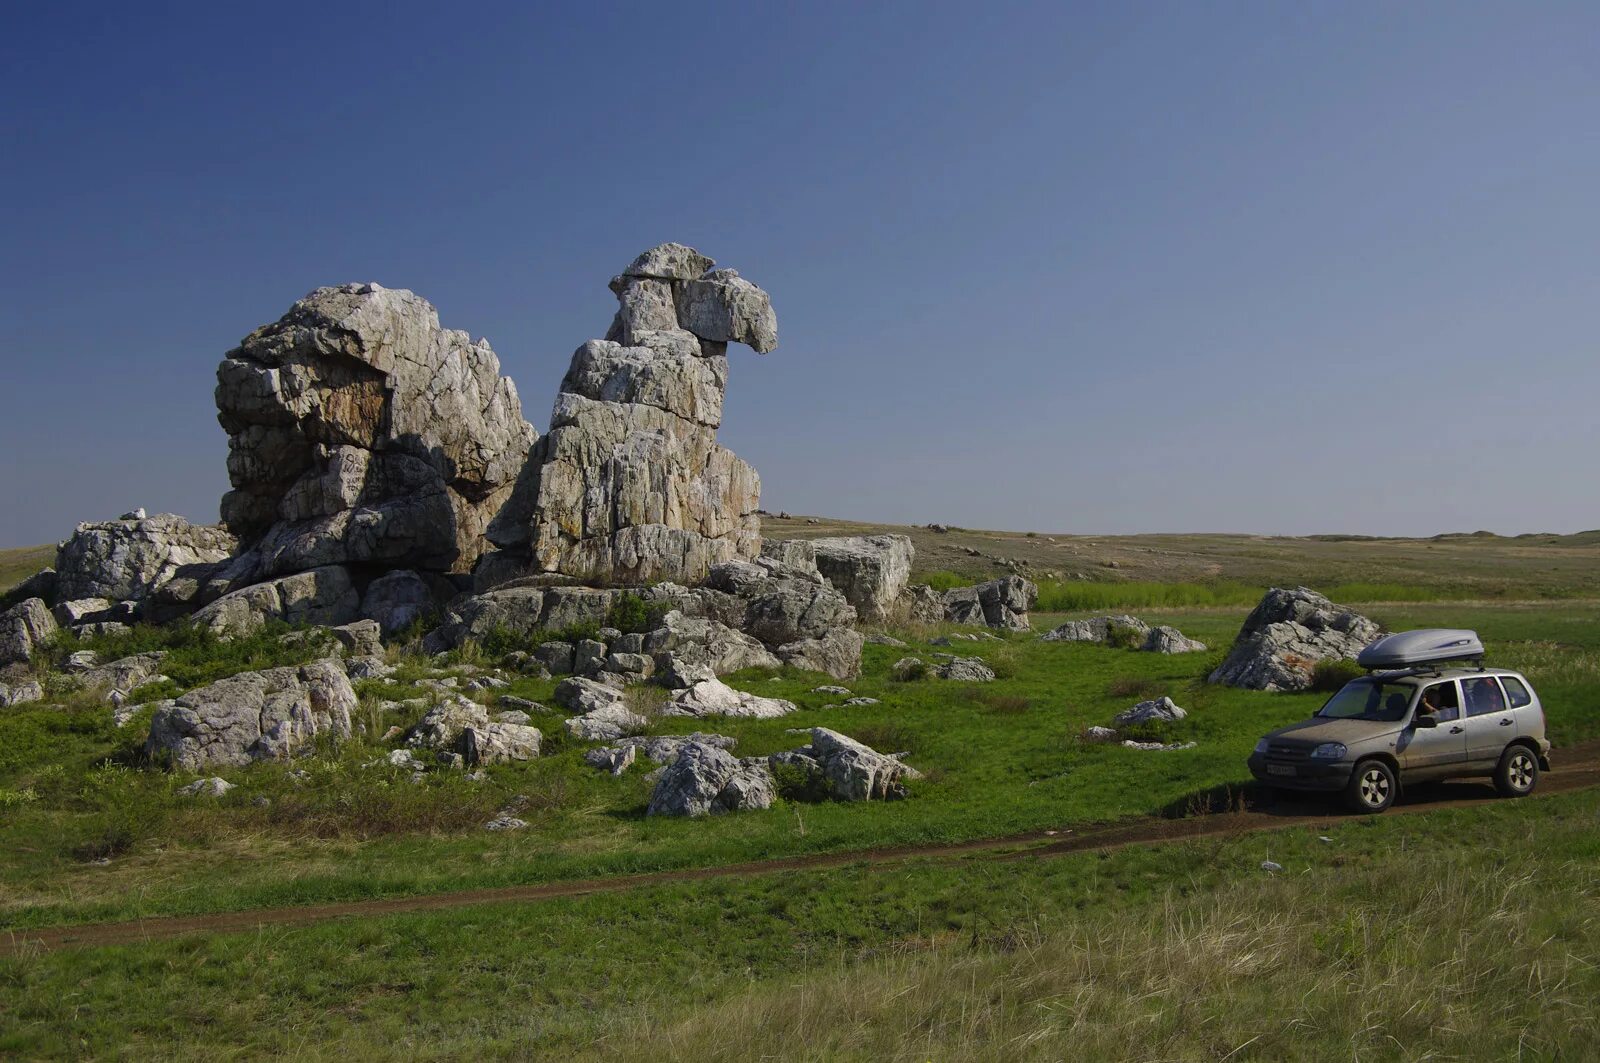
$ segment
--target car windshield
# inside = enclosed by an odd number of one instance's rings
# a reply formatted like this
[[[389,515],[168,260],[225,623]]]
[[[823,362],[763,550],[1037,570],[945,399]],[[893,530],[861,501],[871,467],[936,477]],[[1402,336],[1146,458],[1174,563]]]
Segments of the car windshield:
[[[1395,723],[1404,717],[1415,689],[1412,684],[1387,682],[1370,679],[1358,679],[1347,684],[1323,705],[1317,714],[1319,717],[1375,720]]]

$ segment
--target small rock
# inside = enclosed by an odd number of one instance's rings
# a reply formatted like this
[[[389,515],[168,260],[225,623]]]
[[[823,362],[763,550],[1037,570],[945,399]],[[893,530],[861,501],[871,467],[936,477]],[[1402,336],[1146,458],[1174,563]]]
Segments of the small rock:
[[[1262,861],[1261,869],[1270,873],[1276,873],[1283,870],[1283,866],[1271,860]]]
[[[212,777],[198,780],[179,789],[178,793],[185,796],[201,796],[220,797],[232,789],[234,785],[219,777]]]
[[[852,693],[849,689],[841,686],[831,685],[825,685],[814,688],[812,692],[847,696]]]
[[[584,755],[585,762],[596,769],[607,771],[614,776],[620,776],[635,762],[638,746],[631,744],[619,747],[606,747],[587,751]]]
[[[1151,722],[1173,722],[1184,719],[1187,715],[1186,711],[1174,703],[1170,697],[1164,696],[1160,698],[1141,702],[1129,709],[1116,715],[1112,722],[1120,727]]]
[[[491,832],[512,831],[528,828],[528,823],[524,820],[508,814],[503,813],[486,822],[484,829]]]

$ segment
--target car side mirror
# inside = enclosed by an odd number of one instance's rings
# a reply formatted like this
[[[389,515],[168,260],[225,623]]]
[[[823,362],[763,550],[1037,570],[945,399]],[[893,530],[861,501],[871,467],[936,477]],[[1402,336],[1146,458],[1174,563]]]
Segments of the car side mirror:
[[[1437,720],[1432,714],[1418,714],[1414,719],[1414,726],[1423,729],[1430,729],[1435,728],[1439,725]]]

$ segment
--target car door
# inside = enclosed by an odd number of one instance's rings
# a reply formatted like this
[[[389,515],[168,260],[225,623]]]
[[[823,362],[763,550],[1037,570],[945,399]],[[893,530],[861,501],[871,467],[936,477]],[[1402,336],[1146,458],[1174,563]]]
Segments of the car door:
[[[1465,728],[1461,720],[1460,695],[1454,679],[1425,686],[1418,698],[1411,720],[1401,735],[1397,748],[1403,773],[1413,777],[1438,776],[1461,770],[1466,761]],[[1437,723],[1433,728],[1417,727],[1414,720],[1423,713],[1425,700],[1439,707],[1431,714]]]
[[[1497,677],[1490,675],[1461,678],[1466,734],[1467,758],[1474,769],[1488,769],[1496,765],[1505,747],[1517,732],[1514,715]]]

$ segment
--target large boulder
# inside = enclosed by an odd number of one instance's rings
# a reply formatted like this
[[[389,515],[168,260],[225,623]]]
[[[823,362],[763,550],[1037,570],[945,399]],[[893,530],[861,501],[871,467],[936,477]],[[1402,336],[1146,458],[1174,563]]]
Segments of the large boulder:
[[[1307,587],[1292,589],[1272,588],[1248,616],[1226,659],[1208,678],[1213,683],[1256,690],[1301,691],[1311,687],[1316,663],[1327,660],[1353,659],[1382,632],[1379,624],[1353,611],[1342,608]]]
[[[284,757],[307,750],[317,734],[350,735],[351,715],[358,701],[338,661],[328,660],[300,666],[241,673],[157,705],[145,747],[146,755],[182,770],[196,771],[215,766],[241,766],[254,760]]]
[[[713,619],[687,616],[675,609],[663,618],[662,627],[647,635],[647,644],[653,649],[656,670],[667,686],[682,685],[680,679],[694,669],[709,669],[713,674],[722,675],[748,668],[778,668],[781,661],[757,639]]]
[[[531,760],[540,756],[542,735],[539,729],[525,725],[506,722],[493,722],[481,727],[471,726],[463,730],[461,742],[464,760],[467,765],[478,765]]]
[[[193,622],[225,637],[248,636],[272,620],[295,625],[339,626],[357,620],[361,599],[346,568],[340,566],[326,566],[242,588],[225,594],[194,614]]]
[[[911,539],[903,534],[812,539],[816,568],[854,607],[863,622],[880,622],[892,618],[898,600],[907,587],[914,562],[915,552]]]
[[[360,616],[377,622],[385,638],[394,635],[429,617],[453,596],[449,583],[436,575],[425,576],[413,570],[397,570],[385,574],[369,584],[361,599]]]
[[[660,710],[663,715],[696,717],[719,716],[754,718],[776,718],[796,711],[797,705],[783,699],[767,698],[734,689],[715,677],[707,677],[687,688],[675,692]]]
[[[93,667],[81,674],[81,681],[86,689],[129,694],[141,685],[154,679],[160,674],[160,665],[167,655],[165,651],[152,651],[126,657]]]
[[[894,757],[880,753],[849,737],[827,728],[812,728],[810,746],[799,751],[815,760],[820,767],[830,795],[839,800],[853,801],[893,799],[905,796],[904,780],[918,778],[920,774]]]
[[[698,816],[708,814],[770,807],[776,797],[776,784],[766,763],[758,758],[744,761],[713,745],[690,742],[679,747],[675,758],[662,772],[655,785],[647,810],[648,815]]]
[[[738,626],[771,648],[806,639],[822,638],[836,628],[854,626],[856,611],[842,594],[825,581],[805,579],[802,573],[763,559],[763,565],[734,561],[718,565],[709,573],[708,586],[731,595],[744,603],[743,617]]]
[[[1184,635],[1175,628],[1165,625],[1153,627],[1140,619],[1129,615],[1118,614],[1068,621],[1039,637],[1042,642],[1084,642],[1129,649],[1166,654],[1206,651],[1205,644]]]
[[[837,679],[854,679],[860,675],[861,655],[866,638],[858,631],[844,626],[829,630],[819,637],[798,640],[778,646],[775,651],[778,658],[785,664],[797,668],[825,673]]]
[[[220,526],[194,525],[174,514],[81,523],[57,551],[55,596],[58,601],[101,598],[114,602],[141,602],[153,596],[175,578],[208,572],[231,555],[237,545],[234,536]]]
[[[58,630],[58,626],[50,610],[42,599],[28,598],[0,614],[0,666],[30,661],[34,653],[48,637]]]
[[[522,417],[517,391],[486,341],[440,327],[435,308],[413,293],[367,283],[317,289],[293,305],[281,319],[250,334],[218,366],[218,418],[229,437],[228,470],[233,489],[222,499],[222,521],[248,546],[255,580],[345,563],[436,571],[468,572],[485,544],[484,529],[506,501],[536,435]]]
[[[766,293],[728,270],[699,269],[710,260],[681,245],[662,245],[639,256],[611,285],[621,305],[606,339],[586,342],[575,354],[555,402],[548,435],[538,442],[513,494],[488,530],[489,539],[507,554],[494,562],[497,571],[513,571],[520,556],[532,571],[559,573],[596,583],[700,582],[719,561],[755,557],[759,549],[759,478],[752,468],[716,442],[728,372],[726,343],[744,342],[764,352],[776,345],[776,325]]]
[[[1037,586],[1017,574],[969,587],[951,589],[945,595],[946,619],[953,623],[985,626],[1007,630],[1026,631],[1030,627],[1028,613],[1037,599]]]

